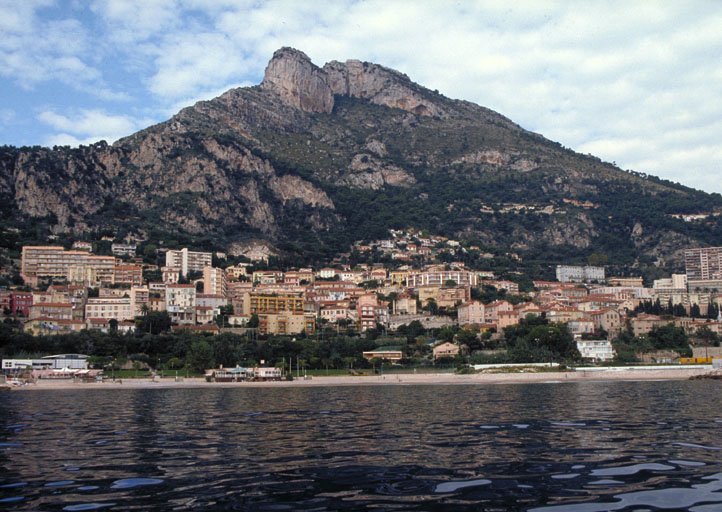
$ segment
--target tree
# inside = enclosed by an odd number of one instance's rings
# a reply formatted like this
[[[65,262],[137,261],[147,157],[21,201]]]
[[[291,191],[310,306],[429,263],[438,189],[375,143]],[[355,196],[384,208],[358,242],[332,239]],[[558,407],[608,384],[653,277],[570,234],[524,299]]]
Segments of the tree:
[[[257,328],[259,324],[259,319],[258,314],[254,313],[253,313],[249,319],[246,325],[249,328]]]
[[[714,332],[707,326],[703,326],[696,330],[695,336],[704,342],[704,345],[707,346],[714,344],[715,345],[719,345],[719,336]]]
[[[171,319],[167,311],[151,311],[146,314],[147,315],[136,317],[136,331],[144,332],[156,335],[169,330],[172,323]]]
[[[213,349],[207,342],[203,340],[192,342],[187,358],[190,368],[197,372],[201,372],[206,369],[214,367],[215,363],[213,357]]]

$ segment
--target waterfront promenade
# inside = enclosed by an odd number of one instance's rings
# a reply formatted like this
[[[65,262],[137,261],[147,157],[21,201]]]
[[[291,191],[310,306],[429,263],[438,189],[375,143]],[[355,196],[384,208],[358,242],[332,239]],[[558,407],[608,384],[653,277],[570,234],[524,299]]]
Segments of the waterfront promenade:
[[[706,368],[688,368],[672,367],[662,368],[646,367],[648,368],[601,369],[578,371],[540,372],[493,372],[458,375],[450,373],[393,373],[384,375],[364,376],[316,376],[306,379],[302,377],[293,381],[220,383],[206,381],[202,378],[171,378],[155,379],[141,378],[99,382],[76,382],[64,379],[54,379],[42,380],[19,387],[13,388],[13,391],[82,389],[152,389],[157,388],[276,387],[329,386],[389,385],[476,385],[493,384],[583,382],[621,380],[685,380],[695,376],[707,374],[713,370]]]

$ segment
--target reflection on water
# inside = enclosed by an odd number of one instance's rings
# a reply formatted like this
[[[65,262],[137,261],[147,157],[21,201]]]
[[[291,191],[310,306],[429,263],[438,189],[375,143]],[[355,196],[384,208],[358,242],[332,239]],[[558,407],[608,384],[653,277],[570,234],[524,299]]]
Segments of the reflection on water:
[[[55,391],[15,392],[0,394],[0,509],[17,510],[186,510],[213,508],[229,510],[329,510],[392,509],[596,511],[612,510],[685,509],[701,512],[722,509],[722,418],[720,382],[633,382],[474,386],[383,386],[320,388],[255,388]]]

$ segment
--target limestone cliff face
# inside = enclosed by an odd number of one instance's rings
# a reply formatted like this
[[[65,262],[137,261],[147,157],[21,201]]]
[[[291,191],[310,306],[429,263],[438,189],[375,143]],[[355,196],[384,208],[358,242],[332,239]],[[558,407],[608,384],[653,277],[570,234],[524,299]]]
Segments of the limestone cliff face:
[[[371,103],[404,110],[420,115],[446,117],[446,112],[441,106],[426,98],[418,92],[420,86],[414,85],[406,75],[379,65],[353,60],[348,60],[344,63],[334,61],[327,63],[323,68],[327,75],[330,86],[334,94],[370,100]]]
[[[269,162],[253,154],[243,146],[222,144],[211,138],[190,142],[177,135],[151,133],[141,139],[135,147],[96,145],[90,159],[88,152],[40,149],[30,152],[19,152],[14,163],[16,170],[12,195],[19,211],[30,217],[44,217],[51,215],[57,218],[56,231],[82,231],[87,228],[86,221],[113,202],[134,207],[125,214],[136,212],[156,212],[157,219],[170,226],[178,226],[190,233],[206,233],[210,224],[238,225],[270,237],[279,236],[279,221],[288,215],[286,208],[305,206],[327,210],[328,214],[316,222],[315,227],[323,229],[336,221],[333,201],[319,188],[300,177],[289,175],[279,176]]]
[[[302,52],[291,48],[283,48],[275,52],[265,71],[264,78],[261,87],[276,94],[286,103],[307,112],[323,112],[328,113],[332,111],[334,102],[333,93],[328,83],[328,78],[325,72],[313,64],[309,58]]]
[[[420,93],[421,88],[412,82],[406,75],[379,65],[349,59],[344,63],[336,61],[329,62],[321,69],[314,65],[306,54],[292,48],[285,47],[275,52],[265,71],[261,88],[276,95],[285,103],[307,112],[320,112],[331,113],[334,105],[334,95],[346,96],[368,100],[372,103],[405,110],[420,115],[444,117],[448,116],[444,109]]]

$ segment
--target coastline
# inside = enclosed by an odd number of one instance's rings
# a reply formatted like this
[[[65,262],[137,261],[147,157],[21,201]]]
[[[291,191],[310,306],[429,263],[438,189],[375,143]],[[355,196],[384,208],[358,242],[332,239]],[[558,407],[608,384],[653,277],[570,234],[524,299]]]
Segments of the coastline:
[[[191,378],[185,379],[166,378],[156,381],[144,378],[100,382],[76,382],[64,379],[42,380],[22,386],[10,388],[12,391],[106,389],[177,389],[200,388],[246,388],[344,386],[389,385],[470,385],[579,382],[613,381],[672,380],[686,380],[692,377],[709,374],[710,370],[697,368],[681,369],[645,369],[605,370],[590,372],[585,371],[510,373],[480,373],[463,375],[451,374],[393,374],[369,376],[316,376],[311,379],[295,379],[291,381],[263,382],[207,382],[202,378]]]

